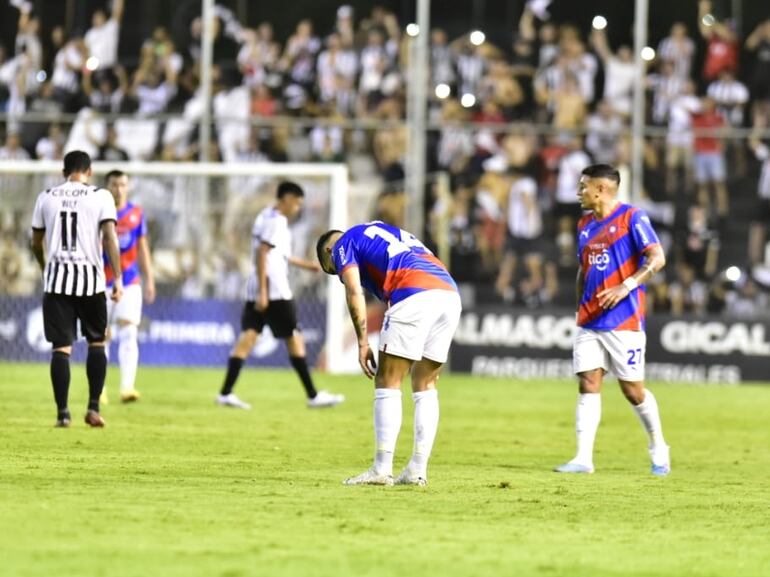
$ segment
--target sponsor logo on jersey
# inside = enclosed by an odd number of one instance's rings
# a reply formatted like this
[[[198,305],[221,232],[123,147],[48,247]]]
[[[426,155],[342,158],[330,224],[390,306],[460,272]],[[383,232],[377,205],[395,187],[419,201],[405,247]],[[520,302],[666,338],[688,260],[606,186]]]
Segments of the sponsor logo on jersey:
[[[644,229],[641,225],[642,224],[636,223],[635,227],[643,243],[646,245],[650,243],[649,238],[648,238]]]
[[[588,263],[599,271],[602,271],[606,270],[610,262],[610,255],[606,249],[602,249],[601,253],[590,253],[588,256]]]

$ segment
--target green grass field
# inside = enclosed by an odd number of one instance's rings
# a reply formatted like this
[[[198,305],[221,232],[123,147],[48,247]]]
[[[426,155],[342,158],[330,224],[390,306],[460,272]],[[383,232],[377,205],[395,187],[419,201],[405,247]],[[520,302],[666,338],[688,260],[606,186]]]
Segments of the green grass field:
[[[560,477],[549,469],[572,456],[575,386],[569,381],[519,382],[447,375],[441,382],[442,420],[431,466],[429,487],[343,487],[340,480],[368,468],[372,451],[371,386],[364,378],[317,376],[319,386],[346,393],[348,401],[337,409],[313,412],[304,407],[300,386],[290,372],[244,370],[237,392],[256,407],[250,413],[216,407],[213,402],[222,371],[139,368],[143,401],[130,407],[112,403],[102,410],[109,427],[93,431],[81,423],[87,389],[82,365],[74,365],[71,395],[74,423],[70,430],[54,430],[55,411],[46,365],[0,365],[0,574],[11,576],[336,576],[501,576],[770,576],[770,385],[727,388],[654,384],[672,454],[674,473],[666,479],[650,476],[642,428],[614,385],[605,390],[603,420],[597,441],[596,475]],[[403,466],[411,450],[411,399],[405,394],[404,430],[397,449],[396,468]],[[107,380],[112,397],[116,397],[118,371],[112,369]]]

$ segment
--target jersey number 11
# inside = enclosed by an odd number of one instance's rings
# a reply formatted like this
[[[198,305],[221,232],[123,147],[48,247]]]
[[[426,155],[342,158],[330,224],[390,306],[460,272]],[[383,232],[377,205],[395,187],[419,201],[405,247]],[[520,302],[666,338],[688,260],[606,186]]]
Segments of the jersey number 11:
[[[75,212],[60,211],[61,227],[61,245],[63,250],[73,252],[77,250],[77,218],[78,214]],[[67,225],[69,219],[69,228]],[[69,239],[68,236],[68,230],[69,232]]]

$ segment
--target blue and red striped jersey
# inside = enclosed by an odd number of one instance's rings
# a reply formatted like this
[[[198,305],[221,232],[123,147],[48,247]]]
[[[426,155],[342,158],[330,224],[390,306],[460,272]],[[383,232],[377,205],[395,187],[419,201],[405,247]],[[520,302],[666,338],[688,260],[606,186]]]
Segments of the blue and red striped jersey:
[[[642,210],[621,202],[614,211],[602,220],[598,220],[591,214],[583,216],[578,223],[578,256],[583,276],[583,292],[579,307],[577,324],[585,328],[599,330],[645,330],[645,288],[641,285],[611,309],[605,310],[599,306],[597,295],[604,290],[618,285],[637,271],[644,253],[660,242],[646,213]]]
[[[435,289],[453,291],[457,291],[457,285],[441,261],[437,258],[417,239],[411,234],[397,227],[378,221],[352,226],[333,246],[332,257],[337,273],[341,278],[344,271],[350,267],[358,267],[362,286],[379,299],[391,305],[422,291]]]
[[[117,233],[120,251],[120,257],[124,287],[140,282],[140,272],[137,259],[138,251],[138,240],[147,234],[146,222],[143,211],[139,206],[128,203],[125,207],[117,212]],[[104,254],[105,273],[108,288],[112,286],[114,277],[107,255]]]

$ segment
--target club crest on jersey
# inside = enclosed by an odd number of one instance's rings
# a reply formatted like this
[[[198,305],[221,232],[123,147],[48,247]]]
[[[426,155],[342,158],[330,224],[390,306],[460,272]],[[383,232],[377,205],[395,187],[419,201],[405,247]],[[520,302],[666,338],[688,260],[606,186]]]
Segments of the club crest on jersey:
[[[602,271],[606,270],[610,262],[610,256],[607,250],[603,249],[600,253],[589,253],[588,258],[588,263],[599,271]]]

